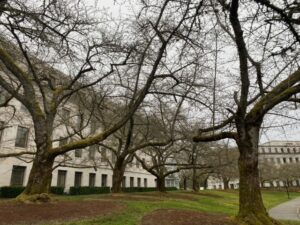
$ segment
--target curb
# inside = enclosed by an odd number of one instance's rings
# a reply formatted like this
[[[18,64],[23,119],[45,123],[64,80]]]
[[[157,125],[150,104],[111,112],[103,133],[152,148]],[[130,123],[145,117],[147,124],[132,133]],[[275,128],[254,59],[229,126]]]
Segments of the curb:
[[[296,213],[298,218],[300,219],[300,207],[297,207]]]

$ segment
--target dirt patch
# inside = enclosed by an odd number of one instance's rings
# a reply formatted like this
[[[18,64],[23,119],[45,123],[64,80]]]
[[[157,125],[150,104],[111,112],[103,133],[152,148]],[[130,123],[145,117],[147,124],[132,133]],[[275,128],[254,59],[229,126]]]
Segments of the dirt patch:
[[[158,225],[156,224],[163,225],[237,225],[237,224],[230,220],[228,217],[220,215],[203,213],[194,211],[183,210],[169,209],[159,209],[143,217],[142,221],[142,225]]]
[[[120,204],[113,202],[101,201],[61,201],[49,203],[37,204],[27,204],[7,201],[5,204],[0,204],[0,225],[24,224],[28,225],[32,224],[36,224],[44,222],[55,221],[65,221],[70,220],[81,219],[86,217],[101,216],[107,215],[120,210],[125,207]]]

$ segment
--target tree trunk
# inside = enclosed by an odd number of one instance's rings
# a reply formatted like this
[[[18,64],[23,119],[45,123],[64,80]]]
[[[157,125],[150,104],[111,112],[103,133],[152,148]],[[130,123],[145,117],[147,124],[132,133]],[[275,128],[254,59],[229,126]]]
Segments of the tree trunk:
[[[27,185],[25,189],[17,198],[18,200],[23,201],[30,201],[34,202],[38,201],[42,201],[42,202],[51,200],[49,196],[52,178],[52,169],[54,162],[55,157],[44,154],[40,154],[42,155],[37,154],[33,162],[32,169],[31,169]]]
[[[240,155],[238,163],[240,176],[239,199],[239,208],[238,219],[244,223],[248,225],[272,225],[277,224],[276,221],[270,218],[264,206],[260,189],[260,183],[258,165],[258,147],[259,131],[259,127],[252,127],[247,129],[243,139],[239,139],[237,142],[240,151]]]
[[[120,193],[122,190],[122,183],[125,170],[125,164],[124,166],[125,159],[120,157],[118,157],[116,162],[114,166],[113,173],[112,190],[113,193]]]
[[[192,179],[192,183],[193,191],[198,192],[199,190],[199,181],[197,177],[197,171],[194,167],[193,169]]]
[[[25,189],[17,198],[18,200],[26,202],[26,201],[35,202],[45,202],[51,200],[49,195],[51,186],[52,176],[52,170],[54,162],[56,156],[48,153],[52,146],[52,136],[53,126],[54,114],[47,119],[42,118],[33,118],[34,122],[35,133],[36,153],[30,173],[27,185]]]
[[[187,179],[188,178],[184,177],[183,182],[183,189],[186,190],[187,190]]]
[[[159,177],[157,177],[157,190],[160,192],[166,192],[165,183],[165,177],[163,176]]]
[[[228,190],[229,188],[229,179],[228,179],[224,177],[221,179],[223,180],[224,190]]]

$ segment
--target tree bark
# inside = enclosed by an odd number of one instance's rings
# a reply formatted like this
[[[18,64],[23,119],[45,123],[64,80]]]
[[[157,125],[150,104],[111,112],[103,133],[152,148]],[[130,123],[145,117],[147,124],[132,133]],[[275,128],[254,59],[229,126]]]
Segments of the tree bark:
[[[124,166],[125,159],[120,157],[118,157],[114,166],[113,173],[112,190],[113,193],[120,193],[122,190],[122,183],[125,170],[125,164]]]
[[[165,177],[163,176],[159,177],[157,177],[157,190],[160,192],[166,192],[165,183]]]
[[[35,128],[36,155],[35,155],[29,177],[28,182],[25,189],[17,198],[19,200],[25,202],[29,201],[32,202],[45,202],[51,199],[49,195],[51,186],[52,176],[52,170],[56,155],[50,154],[49,151],[52,147],[52,134],[53,128],[54,114],[45,119],[41,116],[37,118],[33,117]]]
[[[269,216],[264,206],[260,189],[260,183],[258,165],[258,149],[259,131],[259,127],[249,127],[245,133],[240,135],[245,138],[237,140],[238,148],[239,146],[240,155],[238,163],[240,176],[239,199],[239,208],[238,219],[244,223],[248,225],[273,225],[278,223]]]
[[[187,178],[185,176],[183,179],[183,189],[186,190],[187,190]]]
[[[31,169],[27,185],[25,189],[17,198],[18,200],[23,201],[30,201],[34,202],[38,201],[42,201],[42,202],[51,200],[49,196],[52,178],[52,169],[54,162],[55,158],[46,154],[38,154],[35,158],[33,162],[32,169]]]
[[[227,177],[222,177],[224,188],[224,190],[228,190],[229,188],[229,179],[225,178]]]

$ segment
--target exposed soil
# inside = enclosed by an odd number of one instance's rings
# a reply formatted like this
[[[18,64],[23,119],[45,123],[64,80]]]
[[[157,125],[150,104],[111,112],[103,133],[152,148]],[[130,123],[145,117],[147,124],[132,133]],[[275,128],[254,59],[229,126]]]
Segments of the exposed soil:
[[[216,214],[211,214],[193,211],[184,210],[170,209],[159,209],[143,217],[142,221],[142,225],[198,225],[238,225],[232,221],[228,217]]]
[[[67,221],[89,217],[103,216],[111,213],[116,212],[124,208],[124,206],[115,202],[103,201],[98,200],[96,201],[61,201],[48,203],[36,204],[27,204],[10,201],[6,202],[1,202],[0,207],[0,225],[6,225],[25,224],[27,225],[36,224],[44,222],[55,221]]]

